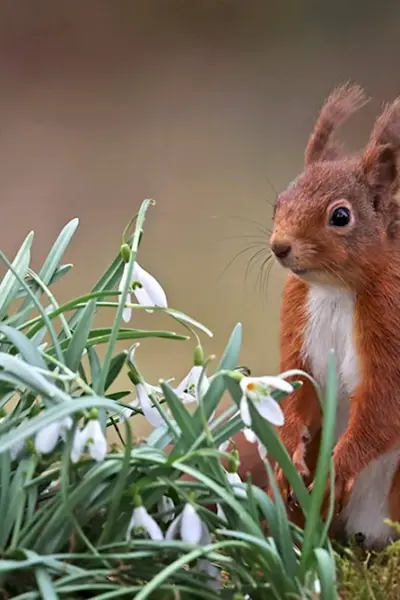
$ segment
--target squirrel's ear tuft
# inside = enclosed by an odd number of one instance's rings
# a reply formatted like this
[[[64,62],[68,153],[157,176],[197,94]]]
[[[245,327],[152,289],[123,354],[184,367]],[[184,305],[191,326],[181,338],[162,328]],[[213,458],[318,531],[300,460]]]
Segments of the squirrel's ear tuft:
[[[386,107],[376,121],[372,130],[370,138],[362,158],[362,168],[369,184],[378,191],[383,191],[388,189],[388,187],[397,189],[399,183],[398,178],[398,163],[400,156],[400,97]]]
[[[334,159],[337,155],[337,149],[335,145],[332,141],[332,135],[335,129],[341,125],[348,117],[365,105],[368,100],[364,92],[360,86],[348,84],[337,87],[330,95],[323,106],[317,120],[312,134],[308,142],[305,153],[305,166],[317,161]]]

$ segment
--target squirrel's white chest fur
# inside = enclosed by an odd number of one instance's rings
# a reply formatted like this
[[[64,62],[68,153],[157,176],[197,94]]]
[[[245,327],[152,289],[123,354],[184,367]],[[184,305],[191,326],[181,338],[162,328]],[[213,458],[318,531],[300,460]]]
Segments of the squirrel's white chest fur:
[[[350,397],[360,382],[360,366],[354,342],[354,313],[355,299],[350,291],[331,287],[312,285],[309,289],[307,303],[307,323],[304,337],[303,354],[309,365],[313,376],[323,388],[326,381],[329,352],[334,348],[337,368],[338,386],[338,398],[336,442],[344,432],[348,423],[350,403]],[[393,477],[399,463],[400,453],[397,449],[375,461],[362,471],[356,480],[350,500],[340,518],[347,535],[364,534],[366,545],[377,546],[386,544],[394,533],[382,521],[389,516],[387,501]]]

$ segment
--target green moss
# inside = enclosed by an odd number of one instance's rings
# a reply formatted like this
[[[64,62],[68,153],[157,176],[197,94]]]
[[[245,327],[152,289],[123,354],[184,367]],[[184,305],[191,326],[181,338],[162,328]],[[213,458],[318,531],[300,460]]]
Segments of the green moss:
[[[340,593],[343,600],[400,600],[400,540],[380,553],[368,553],[356,548],[345,550],[342,554],[337,556],[337,563],[339,586]]]

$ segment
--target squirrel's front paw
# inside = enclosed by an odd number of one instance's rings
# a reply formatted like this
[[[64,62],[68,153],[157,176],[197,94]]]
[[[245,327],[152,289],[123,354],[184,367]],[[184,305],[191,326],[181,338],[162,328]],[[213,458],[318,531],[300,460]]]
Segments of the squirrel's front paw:
[[[310,473],[305,460],[307,446],[311,439],[310,433],[307,427],[303,426],[299,429],[284,427],[281,433],[281,439],[287,450],[295,467],[302,477],[308,477]],[[281,494],[283,499],[286,503],[290,503],[293,498],[289,483],[281,467],[278,464],[275,469],[275,476],[278,488]]]
[[[344,477],[337,473],[335,477],[334,486],[334,495],[331,501],[331,486],[330,479],[328,479],[325,488],[321,506],[321,518],[326,519],[328,515],[331,503],[333,500],[333,516],[339,515],[345,507],[349,500],[354,483],[354,478],[349,479]],[[312,493],[315,482],[313,482],[308,489]]]

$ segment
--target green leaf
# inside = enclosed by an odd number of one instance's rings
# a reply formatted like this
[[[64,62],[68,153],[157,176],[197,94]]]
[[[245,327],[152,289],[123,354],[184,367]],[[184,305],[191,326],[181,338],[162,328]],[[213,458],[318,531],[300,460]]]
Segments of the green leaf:
[[[334,442],[336,419],[337,393],[336,366],[334,351],[331,351],[329,358],[325,402],[323,408],[323,418],[321,440],[313,488],[311,495],[307,517],[304,532],[304,540],[300,564],[301,568],[301,572],[304,576],[308,568],[309,561],[313,558],[313,549],[316,544],[316,537],[321,530],[321,522],[320,511],[324,493],[326,487],[331,461],[332,450]]]
[[[106,392],[114,382],[120,373],[122,369],[125,364],[128,354],[126,349],[112,358],[107,376],[105,383],[105,390]]]
[[[275,504],[278,534],[278,536],[274,539],[281,556],[283,563],[288,574],[293,578],[297,575],[297,563],[293,548],[293,541],[291,535],[287,513],[281,496],[277,487],[272,469],[268,461],[265,461],[265,466],[267,470],[269,481],[273,491]]]
[[[17,349],[27,363],[42,369],[47,370],[46,365],[35,345],[22,332],[7,325],[0,325],[0,333],[3,333]]]
[[[88,354],[90,370],[91,375],[92,387],[94,387],[94,383],[98,378],[101,371],[101,367],[99,358],[97,353],[94,347],[88,346],[87,350]]]
[[[25,276],[30,262],[30,252],[33,240],[34,233],[30,232],[21,246],[14,260],[11,264],[15,272],[9,269],[3,279],[0,285],[0,320],[2,320],[6,315],[10,305],[17,295],[20,285],[16,273],[23,280]]]
[[[193,418],[185,407],[172,388],[165,382],[160,383],[164,396],[165,400],[181,432],[181,439],[186,439],[189,447],[191,443],[196,437],[197,433],[195,426],[194,428]]]
[[[226,348],[219,364],[216,371],[227,370],[231,370],[235,369],[238,363],[240,355],[242,340],[242,326],[239,322],[235,327],[231,335]]]
[[[10,374],[18,379],[21,384],[46,396],[52,398],[57,398],[63,400],[70,399],[68,395],[52,383],[47,380],[36,368],[13,356],[4,353],[0,353],[0,365],[4,370],[6,376]]]
[[[73,236],[79,225],[79,218],[75,218],[65,225],[53,245],[39,273],[40,279],[47,285],[50,283],[56,272],[60,262]]]
[[[316,565],[321,587],[320,600],[337,600],[338,596],[336,578],[335,563],[333,558],[324,548],[317,548],[314,550],[314,554],[316,561]]]
[[[42,598],[45,598],[47,600],[59,600],[59,597],[56,591],[52,582],[51,578],[47,572],[43,567],[38,567],[34,571],[38,587],[40,591]]]
[[[74,331],[71,339],[66,341],[69,343],[65,355],[65,364],[71,371],[75,372],[78,370],[84,350],[86,346],[92,325],[96,305],[96,301],[92,300],[87,305]]]

